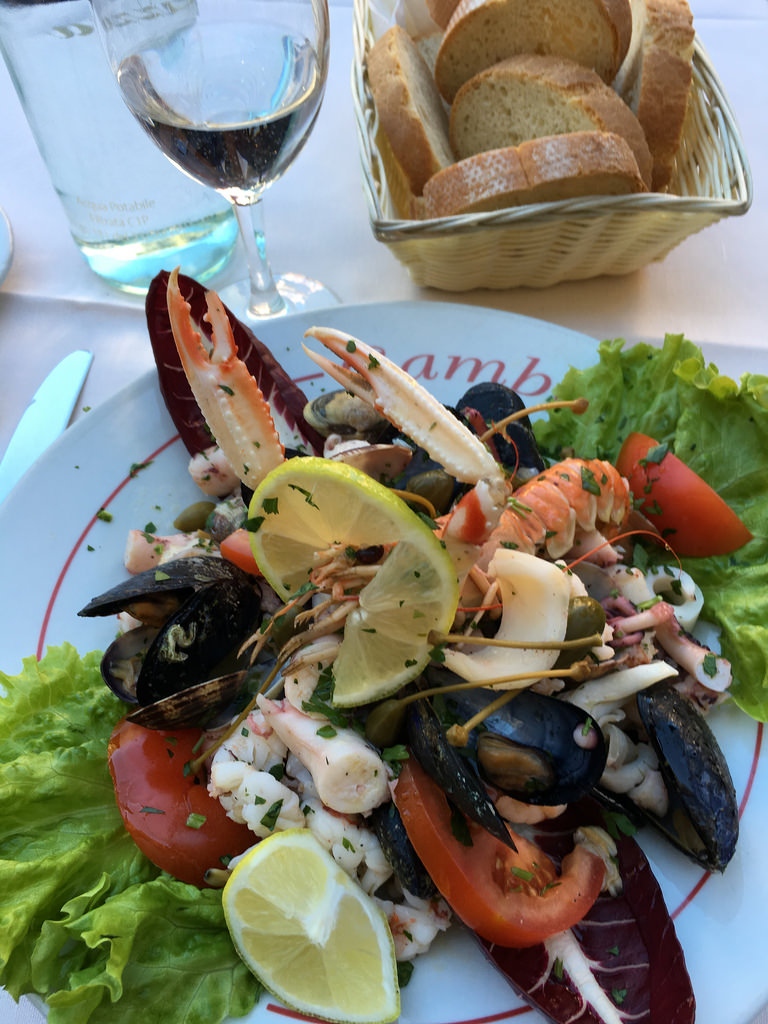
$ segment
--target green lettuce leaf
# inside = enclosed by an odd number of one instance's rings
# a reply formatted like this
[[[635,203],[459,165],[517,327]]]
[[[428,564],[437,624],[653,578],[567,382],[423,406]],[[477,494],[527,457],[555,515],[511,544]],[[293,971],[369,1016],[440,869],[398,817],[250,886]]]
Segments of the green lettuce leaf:
[[[732,698],[745,712],[762,722],[768,720],[768,377],[745,373],[738,383],[719,373],[714,365],[706,364],[698,347],[680,335],[667,335],[662,349],[639,343],[627,349],[622,338],[601,343],[598,364],[583,371],[571,369],[556,390],[557,399],[588,398],[591,405],[581,417],[561,409],[533,425],[542,452],[556,460],[566,448],[583,457],[615,459],[626,436],[637,430],[669,444],[672,451],[713,487],[744,521],[755,539],[730,556],[682,559],[683,566],[703,589],[706,617],[720,625],[722,652],[733,664]]]
[[[261,988],[236,955],[225,925],[219,892],[199,889],[171,879],[141,854],[126,831],[116,805],[106,757],[109,735],[125,708],[101,681],[98,651],[80,657],[71,645],[50,649],[42,660],[25,659],[21,675],[0,677],[0,789],[0,981],[17,1000],[21,994],[35,992],[48,1002],[50,1024],[99,1024],[103,1021],[144,1022],[147,1005],[162,1006],[166,1024],[214,1023],[250,1011]]]

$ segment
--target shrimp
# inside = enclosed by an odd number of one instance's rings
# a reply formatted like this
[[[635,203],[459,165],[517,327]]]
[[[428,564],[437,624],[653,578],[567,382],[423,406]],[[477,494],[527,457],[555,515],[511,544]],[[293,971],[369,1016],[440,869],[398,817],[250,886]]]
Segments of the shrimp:
[[[611,464],[605,461],[569,458],[550,467],[522,485],[511,495],[497,525],[488,538],[479,560],[481,568],[486,567],[498,546],[512,547],[534,554],[543,549],[553,559],[561,558],[581,542],[580,547],[588,551],[587,543],[593,547],[618,533],[630,510],[630,495],[628,483]]]

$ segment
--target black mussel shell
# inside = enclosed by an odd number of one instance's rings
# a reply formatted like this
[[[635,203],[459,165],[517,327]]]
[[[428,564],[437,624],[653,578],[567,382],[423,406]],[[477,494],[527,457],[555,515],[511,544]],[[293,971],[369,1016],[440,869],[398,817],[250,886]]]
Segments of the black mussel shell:
[[[121,634],[108,646],[102,657],[100,668],[102,677],[106,685],[122,700],[128,703],[136,704],[138,700],[136,691],[138,678],[143,660],[158,632],[158,628],[143,625]]]
[[[261,590],[245,572],[197,589],[176,614],[165,623],[146,655],[137,681],[137,696],[140,704],[146,705],[169,696],[209,678],[213,669],[245,640],[259,626],[261,615]]]
[[[472,763],[449,744],[439,719],[429,702],[424,698],[410,705],[406,720],[406,727],[410,751],[427,774],[438,784],[452,804],[468,817],[479,824],[512,849],[516,848],[503,819],[496,810]]]
[[[471,410],[480,414],[485,424],[489,425],[526,408],[525,403],[513,389],[497,382],[483,382],[470,387],[456,404],[456,410],[475,433],[481,433],[474,421]],[[544,463],[538,449],[530,420],[527,415],[506,427],[507,441],[502,433],[494,435],[489,447],[496,452],[500,462],[509,469],[527,470],[529,475],[544,469]]]
[[[477,758],[481,775],[491,784],[523,802],[548,806],[570,803],[592,791],[605,770],[607,747],[601,731],[586,712],[572,704],[529,690],[522,690],[499,709],[487,716],[481,725],[473,731],[470,748]],[[499,697],[501,692],[477,689],[445,695],[446,706],[451,715],[462,721],[469,719]],[[440,686],[458,679],[447,670],[431,668],[428,675],[431,684]]]
[[[374,809],[370,814],[369,822],[380,843],[385,856],[401,886],[414,896],[423,899],[433,899],[437,894],[437,889],[411,843],[397,808],[392,801]]]
[[[230,580],[244,574],[229,562],[215,556],[193,556],[173,560],[130,577],[90,601],[77,615],[88,617],[114,615],[125,610],[147,624],[160,625],[183,604],[194,591],[211,583]]]
[[[218,714],[235,700],[246,681],[247,672],[243,670],[201,682],[138,709],[127,716],[128,720],[149,729],[176,729],[196,727],[209,728]]]
[[[670,808],[664,819],[647,816],[675,845],[708,870],[722,872],[734,854],[739,832],[739,817],[736,793],[726,760],[709,725],[693,703],[667,682],[660,682],[637,695],[638,712],[658,758],[670,798]]]

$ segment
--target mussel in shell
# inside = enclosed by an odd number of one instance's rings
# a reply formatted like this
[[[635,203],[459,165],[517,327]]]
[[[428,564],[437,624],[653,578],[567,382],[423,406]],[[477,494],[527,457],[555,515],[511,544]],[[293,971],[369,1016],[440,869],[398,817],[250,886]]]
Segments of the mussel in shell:
[[[649,819],[675,845],[708,870],[722,872],[734,854],[739,832],[738,802],[727,762],[709,725],[693,703],[668,682],[661,682],[637,694],[637,706],[641,720],[659,760],[661,772],[668,790],[670,809],[662,819],[649,814]]]
[[[498,382],[482,382],[470,387],[455,405],[457,413],[475,433],[481,433],[488,427],[514,413],[520,412],[526,408],[525,403],[514,390]],[[538,449],[529,417],[524,416],[506,427],[503,433],[494,434],[489,444],[501,463],[510,470],[515,469],[519,476],[529,477],[544,470],[544,463]]]
[[[107,684],[122,699],[153,710],[151,714],[135,713],[137,722],[156,728],[179,726],[180,721],[191,725],[193,717],[209,717],[216,707],[229,703],[243,682],[244,673],[231,674],[224,668],[243,641],[257,629],[270,594],[266,585],[225,560],[208,556],[178,559],[132,577],[92,600],[79,614],[87,616],[116,614],[125,610],[148,625],[126,632],[106,650],[102,663],[102,674]]]
[[[242,670],[205,680],[145,706],[139,707],[127,716],[129,721],[149,729],[171,729],[210,726],[219,712],[233,703],[243,688],[247,677],[247,672]]]
[[[409,748],[423,769],[441,788],[451,803],[470,819],[476,822],[511,848],[515,848],[504,820],[496,810],[472,763],[462,756],[457,749],[449,744],[439,719],[428,700],[422,698],[409,706],[406,718],[406,726]]]
[[[353,438],[375,442],[390,438],[395,434],[395,429],[388,420],[362,399],[344,390],[324,392],[306,404],[303,413],[305,420],[322,436],[327,438],[334,433],[348,439]]]
[[[116,615],[120,612],[127,612],[147,625],[161,626],[184,602],[194,592],[207,584],[229,580],[241,573],[231,563],[216,557],[202,555],[176,559],[129,577],[91,600],[77,615],[87,617]]]
[[[553,697],[525,689],[488,716],[473,733],[470,746],[476,756],[481,776],[490,784],[523,802],[551,806],[574,802],[593,790],[604,771],[607,751],[602,732],[584,710]],[[498,693],[485,690],[471,690],[445,696],[446,706],[460,720],[469,719],[498,697]],[[443,671],[443,679],[451,674]]]
[[[369,822],[398,881],[410,894],[422,899],[433,899],[438,893],[435,885],[411,843],[395,803],[391,801],[374,809],[370,815]]]

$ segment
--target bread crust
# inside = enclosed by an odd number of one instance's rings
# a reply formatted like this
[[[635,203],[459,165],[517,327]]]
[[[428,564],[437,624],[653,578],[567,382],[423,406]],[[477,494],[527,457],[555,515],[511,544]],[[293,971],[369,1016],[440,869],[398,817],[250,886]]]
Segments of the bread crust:
[[[679,148],[686,114],[692,79],[692,61],[695,36],[691,12],[686,0],[645,0],[646,10],[642,65],[640,75],[636,114],[645,132],[653,160],[653,189],[665,190],[671,178],[676,154]]]
[[[554,201],[588,195],[616,195],[646,191],[630,147],[621,136],[597,131],[585,131],[530,140],[517,147],[508,147],[477,154],[439,172],[425,185],[423,199],[424,215],[431,218],[490,211],[531,203]]]
[[[652,177],[652,161],[643,130],[635,116],[617,94],[594,72],[572,61],[554,57],[523,54],[502,61],[475,76],[463,85],[456,96],[450,112],[449,135],[451,146],[457,157],[462,159],[481,151],[519,144],[527,139],[578,131],[597,130],[621,135],[631,147],[642,180],[650,188]]]
[[[452,163],[455,159],[448,137],[448,115],[437,91],[431,71],[409,34],[398,26],[393,26],[372,46],[367,58],[368,76],[380,123],[386,135],[393,153],[404,173],[415,196],[421,195],[424,183],[440,169]]]
[[[426,5],[430,15],[435,23],[442,29],[445,29],[458,4],[458,0],[426,0]]]
[[[613,80],[629,47],[632,29],[632,18],[629,0],[460,0],[447,25],[435,68],[435,78],[440,92],[449,104],[463,83],[481,70],[506,58],[521,53],[547,54],[567,58],[595,70],[606,83]],[[580,30],[573,29],[576,24],[583,26]]]

